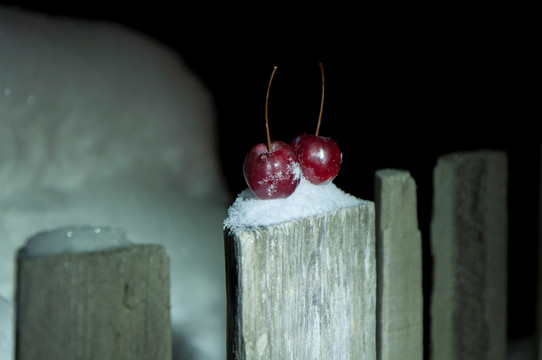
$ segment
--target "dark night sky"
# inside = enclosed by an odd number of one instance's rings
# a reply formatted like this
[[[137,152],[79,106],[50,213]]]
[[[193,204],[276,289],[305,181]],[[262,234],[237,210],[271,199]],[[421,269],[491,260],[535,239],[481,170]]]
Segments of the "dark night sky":
[[[57,8],[46,2],[40,4],[18,1],[18,5],[53,14],[114,21],[150,35],[174,49],[203,80],[213,93],[218,111],[219,147],[223,170],[233,195],[246,187],[242,174],[242,161],[250,147],[265,140],[264,111],[265,93],[273,65],[278,66],[271,91],[269,107],[271,134],[274,139],[288,141],[299,133],[315,131],[320,103],[321,81],[318,63],[324,63],[326,75],[326,94],[321,135],[333,137],[339,144],[344,155],[343,167],[335,183],[346,191],[365,199],[373,200],[373,178],[375,170],[390,167],[410,170],[418,185],[420,227],[424,238],[424,267],[430,269],[428,233],[431,214],[432,170],[438,156],[456,151],[490,148],[507,151],[509,158],[509,311],[509,336],[513,338],[534,333],[536,262],[538,227],[538,194],[541,134],[534,126],[541,118],[531,113],[535,97],[529,88],[541,84],[534,79],[534,47],[529,41],[532,24],[509,9],[377,9],[366,6],[358,10],[333,8],[294,9],[277,5],[265,9],[227,8],[210,15],[204,5],[188,7],[181,3],[179,9],[157,3],[152,9],[132,5],[128,8],[85,7],[78,3]],[[423,283],[427,291],[432,281],[426,276]]]

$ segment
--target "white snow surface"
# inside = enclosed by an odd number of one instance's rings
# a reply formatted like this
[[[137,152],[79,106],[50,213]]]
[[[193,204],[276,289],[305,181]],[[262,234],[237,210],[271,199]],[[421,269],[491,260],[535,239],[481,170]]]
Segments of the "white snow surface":
[[[365,201],[343,191],[331,182],[327,184],[314,185],[302,177],[299,185],[292,195],[286,198],[261,200],[256,197],[249,188],[240,193],[237,198],[228,210],[228,215],[224,222],[224,226],[231,228],[247,229],[270,225],[333,211],[343,208],[358,206]]]
[[[225,289],[222,223],[227,211],[225,183],[218,165],[214,102],[199,78],[186,67],[179,55],[150,38],[115,24],[44,16],[0,5],[0,296],[13,302],[15,260],[17,252],[29,238],[39,233],[89,226],[93,228],[111,227],[125,230],[127,239],[135,243],[155,243],[165,246],[171,261],[171,307],[174,359],[217,360],[225,358]],[[4,318],[0,321],[0,334],[11,334],[11,323]],[[55,249],[40,248],[41,252],[62,250],[66,243]]]
[[[210,194],[223,186],[218,165],[214,101],[200,79],[185,65],[181,56],[151,38],[115,24],[53,17],[19,11],[13,8],[0,6],[0,196],[31,187],[44,186],[65,190],[73,190],[89,179],[108,178],[137,168],[141,172],[154,172],[173,179],[184,189],[197,194]]]
[[[20,253],[26,256],[33,257],[58,254],[66,252],[72,253],[91,252],[105,250],[133,245],[133,243],[126,238],[125,230],[115,228],[96,226],[76,226],[57,229],[40,233],[30,238]]]

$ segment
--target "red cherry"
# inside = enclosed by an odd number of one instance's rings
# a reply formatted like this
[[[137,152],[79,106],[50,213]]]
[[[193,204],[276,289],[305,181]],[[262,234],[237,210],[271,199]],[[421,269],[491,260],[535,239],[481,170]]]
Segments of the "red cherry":
[[[300,176],[299,165],[296,161],[296,156],[291,146],[281,141],[273,141],[271,145],[270,151],[264,143],[258,144],[251,149],[247,155],[243,167],[245,179],[249,187],[256,196],[261,199],[269,199],[284,198],[290,196],[296,189],[300,181]]]
[[[291,144],[298,158],[302,173],[307,180],[316,185],[329,183],[337,176],[340,169],[342,158],[341,152],[337,144],[333,139],[326,137],[318,136],[321,121],[324,99],[324,76],[323,65],[320,63],[322,78],[322,92],[320,112],[316,131],[315,135],[302,134],[293,139]]]
[[[312,135],[302,134],[293,139],[291,143],[297,156],[302,173],[307,180],[316,185],[329,183],[338,175],[342,159],[341,152],[338,145],[332,138]]]
[[[296,156],[291,146],[281,141],[271,141],[268,122],[268,102],[270,86],[277,67],[275,66],[270,79],[267,92],[265,111],[265,117],[267,133],[267,145],[262,143],[256,145],[249,151],[245,159],[243,167],[243,171],[245,179],[249,187],[256,196],[261,199],[270,199],[283,198],[287,197],[293,193],[297,187],[300,181],[300,171]]]

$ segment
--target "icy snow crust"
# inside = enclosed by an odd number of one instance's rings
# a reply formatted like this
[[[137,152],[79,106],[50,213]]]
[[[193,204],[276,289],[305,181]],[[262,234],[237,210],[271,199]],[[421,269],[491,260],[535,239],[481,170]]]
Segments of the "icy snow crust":
[[[68,227],[40,233],[29,239],[21,254],[31,257],[46,255],[53,255],[66,252],[75,253],[98,251],[129,246],[133,244],[126,238],[126,234],[124,230],[115,228],[95,226],[79,226],[75,227]]]
[[[324,185],[314,185],[302,177],[301,178],[300,184],[293,194],[286,198],[279,199],[261,200],[254,195],[251,190],[247,189],[240,193],[232,205],[228,210],[228,216],[224,222],[224,226],[231,228],[238,228],[242,229],[253,228],[270,225],[333,211],[343,208],[357,206],[363,203],[364,201],[344,192],[331,182]]]

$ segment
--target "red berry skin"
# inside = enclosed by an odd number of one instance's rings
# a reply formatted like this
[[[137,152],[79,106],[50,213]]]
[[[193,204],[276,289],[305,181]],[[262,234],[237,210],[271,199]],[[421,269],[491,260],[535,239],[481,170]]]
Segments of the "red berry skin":
[[[266,145],[262,143],[255,145],[247,154],[244,162],[243,169],[245,179],[249,187],[256,196],[261,199],[270,199],[285,198],[291,195],[297,187],[300,181],[300,171],[296,156],[291,146],[281,141],[272,141],[271,148],[269,152]]]
[[[333,139],[326,137],[305,134],[301,134],[292,140],[291,145],[296,153],[303,176],[310,182],[317,185],[322,184],[326,184],[332,181],[339,173],[342,157],[339,147]]]

